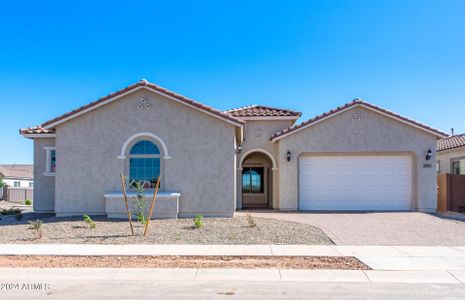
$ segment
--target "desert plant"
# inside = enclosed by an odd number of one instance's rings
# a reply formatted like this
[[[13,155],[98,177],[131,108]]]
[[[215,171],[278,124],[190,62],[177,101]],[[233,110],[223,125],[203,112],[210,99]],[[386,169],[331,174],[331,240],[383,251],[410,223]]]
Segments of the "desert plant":
[[[250,227],[256,227],[257,225],[256,221],[255,220],[251,214],[249,213],[247,213],[246,216],[247,222]]]
[[[143,185],[139,182],[134,182],[133,185],[136,190],[136,195],[135,199],[136,209],[135,214],[137,219],[140,223],[146,225],[147,221],[145,214],[146,205],[146,201],[144,193],[145,191]]]
[[[17,215],[17,214],[21,213],[21,210],[17,208],[11,208],[9,209],[1,209],[0,211],[0,215]]]
[[[95,229],[96,228],[96,224],[89,215],[85,214],[83,217],[84,222],[88,224],[91,229]]]
[[[30,220],[28,223],[30,224],[30,227],[28,228],[35,230],[37,234],[37,238],[40,239],[42,238],[42,227],[41,229],[43,222],[39,219],[38,219],[34,221]]]
[[[203,225],[203,216],[200,214],[199,214],[195,216],[194,221],[194,225],[196,228],[200,228],[203,227],[204,223]]]
[[[26,199],[25,201],[25,205],[32,205],[32,201],[30,199]]]

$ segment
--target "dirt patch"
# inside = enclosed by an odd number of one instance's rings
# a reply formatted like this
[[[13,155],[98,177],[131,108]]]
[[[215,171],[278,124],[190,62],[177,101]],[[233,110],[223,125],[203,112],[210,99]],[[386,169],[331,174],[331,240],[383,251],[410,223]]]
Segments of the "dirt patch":
[[[0,220],[0,243],[32,243],[77,244],[81,243],[104,244],[263,244],[295,244],[318,245],[329,245],[333,244],[329,237],[320,229],[314,226],[279,220],[253,218],[256,226],[251,226],[249,220],[245,217],[223,218],[203,218],[203,227],[199,228],[194,227],[193,219],[163,220],[155,220],[150,223],[150,229],[147,237],[142,236],[144,226],[136,222],[135,226],[136,236],[131,236],[128,222],[124,220],[109,219],[105,217],[91,216],[97,227],[92,230],[80,217],[66,218],[61,218],[36,214],[25,214],[23,220],[9,219]],[[42,238],[38,239],[38,233],[31,228],[27,221],[39,219],[43,222],[41,228]]]
[[[329,269],[352,270],[369,270],[369,267],[364,264],[354,257],[339,257],[289,256],[0,256],[0,267],[20,267],[49,268],[74,268],[79,267],[106,268],[110,267],[115,268],[234,268],[249,269],[268,268],[291,269]]]

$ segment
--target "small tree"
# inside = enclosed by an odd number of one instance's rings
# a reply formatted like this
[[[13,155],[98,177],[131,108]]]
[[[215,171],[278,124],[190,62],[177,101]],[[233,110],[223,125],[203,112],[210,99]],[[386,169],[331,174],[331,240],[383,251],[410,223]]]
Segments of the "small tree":
[[[147,219],[145,215],[146,203],[145,194],[145,190],[142,183],[141,182],[133,181],[133,186],[136,190],[135,205],[136,203],[136,212],[135,210],[137,220],[142,224],[146,224],[147,223]]]
[[[4,186],[3,177],[0,176],[0,188],[3,188]]]

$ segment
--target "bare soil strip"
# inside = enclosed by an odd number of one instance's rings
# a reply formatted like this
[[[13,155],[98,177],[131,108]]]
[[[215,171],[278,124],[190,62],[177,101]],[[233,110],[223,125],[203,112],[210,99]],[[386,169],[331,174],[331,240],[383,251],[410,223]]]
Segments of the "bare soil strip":
[[[230,268],[253,269],[268,268],[291,269],[329,269],[352,270],[369,270],[370,268],[354,257],[331,257],[323,256],[319,257],[293,256],[275,256],[271,257],[265,256],[16,256],[9,255],[5,256],[0,256],[0,267],[16,267],[53,268],[77,268],[81,267],[104,268],[212,268]]]

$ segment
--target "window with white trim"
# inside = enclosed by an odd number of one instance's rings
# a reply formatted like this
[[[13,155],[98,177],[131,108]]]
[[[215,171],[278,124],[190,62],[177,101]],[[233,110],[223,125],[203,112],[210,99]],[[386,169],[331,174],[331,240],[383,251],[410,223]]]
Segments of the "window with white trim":
[[[161,173],[161,154],[159,149],[153,142],[146,140],[142,140],[133,145],[129,153],[129,186],[134,189],[139,184],[144,188],[154,188]]]
[[[20,181],[15,181],[13,182],[14,186],[15,187],[20,187],[21,185]]]
[[[465,175],[465,158],[460,158],[462,159],[454,159],[452,162],[452,174],[457,175]]]
[[[52,176],[55,174],[56,170],[56,148],[54,147],[45,147],[46,153],[46,165],[44,175],[51,176]]]

